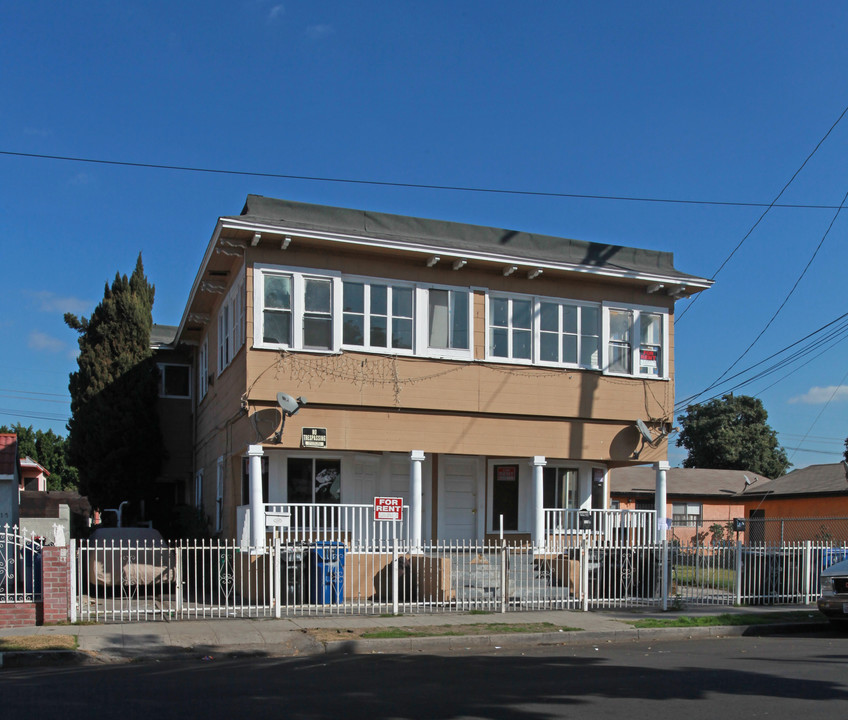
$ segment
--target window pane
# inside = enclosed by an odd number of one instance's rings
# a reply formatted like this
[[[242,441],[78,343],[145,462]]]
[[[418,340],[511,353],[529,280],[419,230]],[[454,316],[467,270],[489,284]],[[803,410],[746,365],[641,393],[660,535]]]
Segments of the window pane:
[[[513,357],[521,359],[531,359],[531,345],[532,337],[530,332],[525,330],[515,330],[513,333]]]
[[[657,314],[642,313],[640,317],[641,343],[644,344],[659,345],[661,342],[662,331],[661,316]]]
[[[343,287],[343,309],[345,312],[364,313],[364,285],[361,283],[354,283],[345,281]]]
[[[449,347],[449,326],[448,322],[449,304],[449,295],[447,290],[436,290],[430,289],[429,294],[429,346],[433,348],[440,348],[444,349]]]
[[[264,305],[267,308],[282,309],[291,309],[291,278],[287,276],[266,275],[264,278]]]
[[[508,330],[504,328],[492,328],[490,331],[490,355],[497,357],[508,357]]]
[[[553,303],[543,302],[540,305],[540,331],[558,332],[559,328],[559,305]]]
[[[387,287],[383,285],[372,285],[370,294],[371,302],[371,313],[377,315],[387,315]]]
[[[563,332],[570,333],[577,333],[577,316],[578,308],[574,306],[566,305],[562,307],[563,313]]]
[[[500,327],[508,327],[508,300],[501,298],[493,298],[491,301],[491,324]]]
[[[305,278],[305,299],[304,306],[306,312],[330,312],[331,306],[330,302],[331,294],[331,281],[321,279]]]
[[[595,337],[587,337],[583,336],[581,343],[581,351],[580,364],[585,367],[595,368],[599,368],[599,338]]]
[[[563,353],[562,362],[577,364],[577,337],[574,335],[564,335],[562,341],[562,349]]]
[[[327,317],[304,317],[303,322],[303,342],[305,348],[330,349],[332,337],[332,320]]]
[[[329,460],[315,459],[315,503],[340,503],[340,489],[341,477],[339,460]]]
[[[626,311],[611,310],[609,314],[609,325],[610,339],[615,341],[624,342],[629,342],[630,338],[630,313]]]
[[[629,346],[623,346],[611,344],[609,348],[610,358],[610,371],[618,373],[631,373],[630,362],[630,355]]]
[[[599,308],[590,306],[581,307],[581,334],[584,336],[590,335],[597,336],[600,334],[600,315]]]
[[[343,341],[345,344],[360,345],[364,345],[364,317],[360,315],[345,314],[343,324]]]
[[[412,320],[404,319],[393,319],[393,328],[392,347],[398,349],[412,349]]]
[[[532,307],[530,301],[520,300],[513,300],[513,326],[517,328],[528,329],[531,327],[531,311]]]
[[[189,370],[188,366],[181,366],[167,365],[162,368],[164,384],[164,392],[165,396],[178,397],[187,397],[189,394]]]
[[[370,331],[370,345],[376,347],[387,347],[387,319],[384,317],[372,317]]]
[[[276,312],[265,310],[264,315],[263,342],[274,343],[289,345],[291,344],[291,314],[287,312]]]
[[[412,318],[412,288],[392,288],[392,314],[397,317]]]
[[[309,503],[313,502],[312,486],[312,478],[313,462],[311,458],[289,458],[287,461],[287,488],[288,492],[287,499],[288,503]]]
[[[556,362],[559,360],[558,353],[558,334],[552,333],[542,333],[540,337],[540,360],[547,362]]]
[[[464,291],[452,291],[453,302],[452,333],[452,339],[451,346],[455,349],[469,349],[469,325],[468,321],[469,299],[468,293]]]

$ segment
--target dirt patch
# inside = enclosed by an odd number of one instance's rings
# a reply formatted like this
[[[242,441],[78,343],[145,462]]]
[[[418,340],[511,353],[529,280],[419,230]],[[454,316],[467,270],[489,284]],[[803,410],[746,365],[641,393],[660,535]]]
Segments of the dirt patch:
[[[0,652],[7,651],[25,651],[30,650],[34,651],[51,650],[76,650],[78,646],[76,637],[72,635],[66,635],[11,636],[0,636]]]

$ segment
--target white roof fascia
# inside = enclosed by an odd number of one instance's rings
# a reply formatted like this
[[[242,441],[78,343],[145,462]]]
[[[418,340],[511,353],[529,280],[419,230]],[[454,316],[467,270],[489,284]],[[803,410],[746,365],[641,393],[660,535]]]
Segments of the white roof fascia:
[[[485,253],[478,251],[458,250],[445,245],[433,245],[413,244],[390,240],[383,240],[339,233],[320,232],[313,230],[307,230],[293,226],[268,225],[261,223],[241,221],[231,218],[220,218],[217,232],[224,228],[244,230],[281,235],[297,235],[303,237],[376,248],[395,249],[422,255],[431,255],[436,252],[466,259],[498,264],[509,263],[527,267],[535,267],[604,276],[653,282],[661,281],[683,287],[706,289],[712,286],[712,281],[691,277],[685,279],[660,273],[649,273],[591,267],[572,263],[534,260],[525,256]]]

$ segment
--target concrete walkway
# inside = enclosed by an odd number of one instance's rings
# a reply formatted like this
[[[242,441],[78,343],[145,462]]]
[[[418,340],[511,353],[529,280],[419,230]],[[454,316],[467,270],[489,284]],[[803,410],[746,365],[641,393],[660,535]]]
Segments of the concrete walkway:
[[[816,631],[827,625],[814,606],[781,606],[777,608],[735,608],[693,609],[675,612],[616,610],[584,612],[574,611],[537,611],[484,614],[421,614],[392,617],[351,615],[293,617],[281,619],[228,619],[77,625],[46,626],[0,630],[0,637],[26,636],[75,635],[78,639],[78,651],[16,651],[0,653],[0,665],[7,667],[56,663],[81,663],[120,662],[180,657],[215,658],[252,655],[297,656],[331,653],[403,653],[432,651],[512,649],[542,645],[579,645],[618,642],[745,634],[750,633]],[[647,629],[636,630],[631,623],[642,618],[725,614],[774,614],[776,618],[790,610],[806,612],[809,616],[805,621],[780,622],[776,624]],[[356,637],[354,630],[397,627],[411,629],[434,625],[455,627],[456,635],[397,639],[364,639]],[[471,635],[461,635],[461,625],[496,624],[551,623],[557,630],[538,633],[513,632],[501,634],[494,631]],[[321,641],[315,636],[321,629],[351,631],[351,639]]]

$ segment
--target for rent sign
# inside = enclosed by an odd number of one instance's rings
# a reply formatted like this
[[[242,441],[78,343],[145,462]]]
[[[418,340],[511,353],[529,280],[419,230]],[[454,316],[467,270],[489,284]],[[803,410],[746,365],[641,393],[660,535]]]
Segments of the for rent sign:
[[[387,497],[374,497],[374,520],[402,520],[403,502],[403,498]]]

